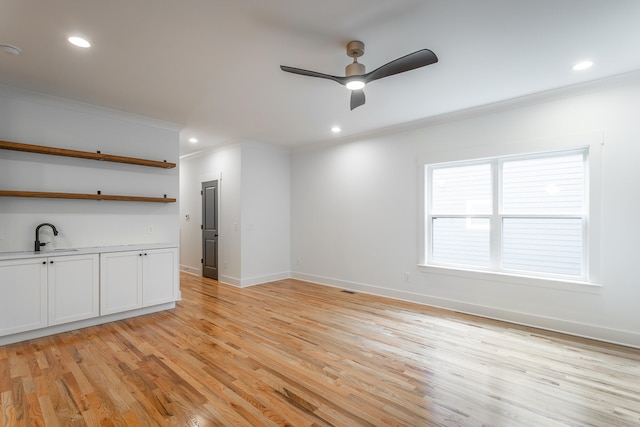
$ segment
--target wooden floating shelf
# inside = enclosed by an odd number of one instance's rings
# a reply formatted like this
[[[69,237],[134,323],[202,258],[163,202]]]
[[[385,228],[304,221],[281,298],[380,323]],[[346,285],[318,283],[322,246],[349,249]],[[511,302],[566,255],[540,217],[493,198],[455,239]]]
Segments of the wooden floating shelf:
[[[164,161],[158,161],[129,157],[106,154],[99,152],[90,152],[67,149],[27,144],[5,141],[0,141],[0,149],[28,152],[43,154],[87,159],[145,166],[169,169],[170,168],[175,168],[177,164]]]
[[[176,198],[158,197],[126,196],[118,195],[90,194],[71,193],[49,192],[14,191],[8,190],[0,190],[0,197],[16,197],[39,198],[77,199],[88,200],[105,200],[126,201],[145,202],[168,203],[176,202]]]

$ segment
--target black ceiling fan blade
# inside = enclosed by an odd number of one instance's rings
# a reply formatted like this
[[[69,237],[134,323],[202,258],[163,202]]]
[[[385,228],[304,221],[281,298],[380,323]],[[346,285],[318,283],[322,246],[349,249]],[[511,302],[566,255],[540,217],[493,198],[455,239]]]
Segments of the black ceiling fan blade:
[[[352,90],[351,94],[350,105],[350,109],[353,110],[358,107],[365,104],[365,95],[363,90]]]
[[[321,78],[332,80],[340,84],[345,85],[346,83],[346,77],[336,76],[326,74],[308,70],[301,69],[282,65],[280,67],[282,71],[305,76]]]
[[[384,65],[369,73],[363,75],[366,83],[382,78],[419,68],[438,62],[438,59],[434,52],[428,49],[422,49],[392,61]]]

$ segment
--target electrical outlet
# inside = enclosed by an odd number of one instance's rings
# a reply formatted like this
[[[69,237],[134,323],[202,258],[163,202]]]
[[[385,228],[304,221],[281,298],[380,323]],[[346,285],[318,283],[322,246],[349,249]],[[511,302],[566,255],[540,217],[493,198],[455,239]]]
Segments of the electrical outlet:
[[[148,233],[153,233],[153,227],[154,226],[150,225],[148,227]]]
[[[410,282],[410,274],[409,272],[405,272],[405,282]]]
[[[302,262],[300,258],[297,258],[296,261],[296,266],[301,266],[302,264]]]

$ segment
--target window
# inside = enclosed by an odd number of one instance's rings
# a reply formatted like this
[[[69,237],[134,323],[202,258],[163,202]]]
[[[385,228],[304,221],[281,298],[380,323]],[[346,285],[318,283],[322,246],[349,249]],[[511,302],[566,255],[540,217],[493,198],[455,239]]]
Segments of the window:
[[[427,265],[528,275],[583,280],[587,280],[587,215],[588,211],[587,166],[588,149],[550,152],[531,155],[502,157],[472,161],[425,165],[425,186],[426,194],[425,249]]]

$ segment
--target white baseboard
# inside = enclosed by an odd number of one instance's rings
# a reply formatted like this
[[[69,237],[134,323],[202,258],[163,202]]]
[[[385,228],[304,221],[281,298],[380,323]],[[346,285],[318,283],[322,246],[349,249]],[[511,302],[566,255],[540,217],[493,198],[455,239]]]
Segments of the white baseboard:
[[[234,277],[221,275],[218,280],[222,283],[241,288],[253,286],[266,283],[284,279],[291,278],[291,272],[283,272],[281,273],[277,273],[249,278],[243,279],[239,279]]]
[[[229,276],[223,275],[219,275],[218,280],[221,283],[237,287],[242,287],[241,284],[241,280],[237,278]]]
[[[240,279],[232,276],[224,275],[219,275],[218,280],[221,283],[241,288],[257,285],[274,281],[286,279],[291,277],[290,272],[284,272],[282,273],[278,273],[244,279]],[[180,270],[185,273],[192,274],[199,276],[203,276],[200,271],[194,271],[188,267],[181,266]]]
[[[291,278],[291,272],[282,272],[280,273],[276,273],[267,275],[259,276],[241,280],[241,287],[247,287],[261,284],[281,280]]]
[[[412,302],[488,318],[567,334],[636,348],[640,348],[640,333],[603,327],[595,325],[507,310],[454,300],[395,290],[359,283],[301,273],[292,272],[291,277],[297,279],[319,284],[395,299]]]
[[[219,275],[218,280],[221,283],[229,285],[236,287],[242,287],[241,285],[242,281],[240,279],[230,276],[223,275]],[[183,265],[180,266],[180,271],[189,274],[195,275],[203,278],[201,269],[196,269],[196,268]]]
[[[186,272],[187,273],[196,275],[201,276],[202,274],[201,268],[192,267],[190,266],[180,264],[180,271]]]

